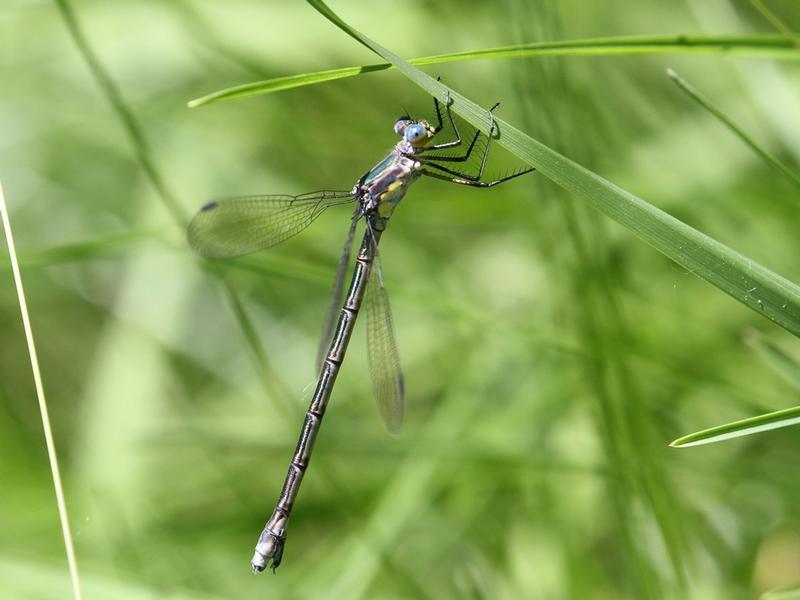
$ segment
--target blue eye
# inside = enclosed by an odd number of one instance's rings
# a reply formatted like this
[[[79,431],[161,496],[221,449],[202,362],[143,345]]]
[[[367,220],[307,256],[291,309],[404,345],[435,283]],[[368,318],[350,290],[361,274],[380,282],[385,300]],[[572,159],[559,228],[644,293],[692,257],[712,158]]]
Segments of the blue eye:
[[[395,133],[399,135],[404,135],[404,132],[411,118],[407,115],[402,115],[404,116],[399,117],[395,123],[394,128]]]
[[[425,129],[426,128],[419,124],[415,124],[407,127],[405,131],[405,137],[409,142],[414,143],[427,138],[427,133]]]

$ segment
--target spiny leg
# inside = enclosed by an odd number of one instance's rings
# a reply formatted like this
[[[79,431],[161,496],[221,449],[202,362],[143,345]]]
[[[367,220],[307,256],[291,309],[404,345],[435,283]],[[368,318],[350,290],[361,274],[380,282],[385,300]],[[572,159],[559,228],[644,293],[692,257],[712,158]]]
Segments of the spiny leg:
[[[468,148],[463,156],[422,156],[422,162],[431,162],[435,161],[442,162],[466,162],[469,158],[482,131],[476,130]],[[448,143],[439,145],[427,147],[422,149],[419,154],[430,150],[434,150],[448,147]],[[436,130],[437,132],[441,127],[441,117],[439,111],[438,99],[434,98],[437,110],[437,115],[439,118],[439,124]],[[457,134],[459,134],[451,114],[448,103],[447,109],[448,115]],[[489,111],[490,115],[495,108],[500,105],[498,101]],[[491,142],[487,140],[487,146],[484,152],[484,163],[485,161],[485,155],[488,151],[488,144]],[[461,141],[459,135],[459,145]]]
[[[460,146],[463,142],[456,122],[452,115],[450,107],[452,102],[448,91],[446,91],[445,109],[449,123],[453,130],[456,136],[456,140],[433,145],[425,148],[420,151],[438,150]],[[457,161],[464,161],[468,159],[481,131],[476,131],[464,157],[439,157],[438,160]],[[439,100],[434,96],[434,102],[437,119],[437,124],[434,129],[434,133],[440,133],[443,127],[443,120]],[[437,81],[440,81],[441,77],[437,77]]]
[[[507,176],[491,181],[479,181],[450,176],[422,169],[417,172],[423,175],[462,185],[473,187],[478,187],[482,188],[491,187],[528,173],[534,171],[534,167],[526,168]]]
[[[455,162],[464,162],[468,160],[479,137],[481,132],[478,129],[475,133],[464,155],[460,156],[431,156],[423,157],[429,160],[434,161]],[[417,152],[417,157],[428,151],[449,147],[449,144],[442,144],[423,148]],[[457,145],[461,145],[461,140],[459,140]]]
[[[418,162],[440,170],[457,177],[472,181],[479,181],[483,173],[494,133],[496,129],[493,112],[499,105],[499,102],[489,109],[490,127],[486,145],[483,154],[480,167],[476,175],[465,173],[451,169],[438,164],[436,162],[444,160],[439,157],[431,157],[429,158],[421,157]],[[476,134],[476,138],[480,132],[479,130]],[[474,143],[474,139],[470,149]]]
[[[437,124],[434,129],[434,133],[438,133],[442,130],[443,122],[440,108],[440,104],[437,97],[433,96],[434,103],[435,107],[435,111],[437,116]],[[446,92],[446,104],[449,104],[450,100],[449,93],[449,89]],[[440,82],[441,78],[442,77],[438,76],[436,81]],[[456,131],[456,137],[460,140],[457,130]]]
[[[453,128],[457,138],[454,142],[450,142],[451,145],[457,145],[461,143],[461,137],[450,112],[449,107],[451,100],[448,89],[445,93],[446,97],[445,104],[450,123]],[[434,103],[437,120],[437,124],[434,129],[434,133],[440,133],[443,127],[443,121],[440,107],[440,103],[437,97],[433,96]],[[441,82],[441,76],[439,76],[436,81]]]
[[[446,92],[445,110],[450,124],[456,136],[456,140],[433,145],[424,149],[427,150],[436,150],[460,146],[462,142],[461,136],[455,121],[450,110],[451,100],[449,95],[449,91]],[[434,101],[437,118],[437,124],[434,129],[434,133],[440,133],[443,127],[443,122],[439,100],[434,95]],[[473,139],[470,148],[474,145],[476,139]],[[476,138],[478,132],[476,132]]]

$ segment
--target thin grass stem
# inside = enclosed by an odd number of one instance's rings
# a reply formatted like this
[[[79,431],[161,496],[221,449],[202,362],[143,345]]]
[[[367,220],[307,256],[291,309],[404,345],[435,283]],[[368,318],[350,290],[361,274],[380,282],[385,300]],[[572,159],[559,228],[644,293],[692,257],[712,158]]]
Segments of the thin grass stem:
[[[765,4],[760,0],[750,0],[751,3],[768,22],[788,40],[800,49],[800,37],[790,28]]]
[[[10,221],[2,186],[0,181],[0,211],[14,279],[31,365],[40,412],[54,487],[73,592],[73,597],[77,600],[82,599],[80,579],[63,487],[49,415],[29,314],[14,243]]]
[[[166,208],[176,222],[181,225],[186,222],[186,218],[175,195],[171,192],[155,165],[143,129],[124,99],[118,88],[93,51],[79,24],[70,4],[67,0],[56,0],[56,4],[73,39],[81,55],[123,126],[130,140],[138,161],[161,198]]]
[[[766,162],[771,166],[777,169],[796,184],[800,186],[800,174],[789,167],[779,160],[772,154],[757,143],[737,125],[733,121],[730,117],[717,107],[707,98],[672,69],[667,69],[667,74],[675,83],[683,91],[715,117]]]
[[[793,43],[782,35],[767,35],[733,36],[687,36],[683,35],[633,36],[539,42],[500,47],[477,49],[409,59],[408,64],[420,66],[472,60],[510,58],[530,58],[548,56],[607,56],[657,54],[702,53],[768,58],[779,60],[800,60],[800,53]],[[353,66],[315,72],[285,76],[241,84],[213,92],[188,102],[188,107],[196,107],[213,102],[247,96],[265,94],[354,76],[366,73],[397,68],[392,63]]]

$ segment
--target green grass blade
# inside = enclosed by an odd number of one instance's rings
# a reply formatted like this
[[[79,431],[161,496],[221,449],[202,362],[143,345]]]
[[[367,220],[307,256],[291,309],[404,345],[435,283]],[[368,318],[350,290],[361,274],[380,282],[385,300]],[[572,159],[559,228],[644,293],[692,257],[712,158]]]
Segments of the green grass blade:
[[[683,436],[671,442],[670,447],[688,447],[712,443],[753,434],[764,431],[800,424],[800,407],[793,407],[788,409],[773,412],[717,426]]]
[[[304,74],[286,76],[248,83],[220,90],[189,101],[187,105],[192,108],[211,103],[216,101],[269,93],[326,82],[357,75],[362,73],[383,70],[390,68],[389,64],[348,67]]]
[[[478,49],[410,59],[408,63],[418,66],[470,60],[508,58],[524,58],[550,56],[660,54],[675,53],[720,53],[788,60],[800,60],[800,49],[782,35],[765,35],[729,36],[691,36],[675,35],[614,37],[530,43],[492,48]],[[195,107],[217,101],[273,92],[350,77],[364,73],[396,68],[389,62],[371,65],[346,67],[337,69],[281,77],[248,83],[220,90],[189,101],[188,106]]]
[[[667,69],[667,75],[675,82],[678,87],[709,112],[738,137],[768,164],[776,168],[796,184],[800,185],[800,174],[788,167],[769,152],[758,144],[725,114],[695,88],[671,69]]]
[[[500,130],[496,141],[526,163],[538,169],[540,173],[621,224],[668,257],[691,272],[716,286],[735,299],[800,337],[800,287],[795,284],[635,196],[522,132],[498,118],[494,118]],[[444,102],[449,97],[452,103],[452,109],[472,125],[487,134],[489,129],[489,117],[486,110],[401,59],[369,38],[349,27],[320,0],[307,0],[321,13],[355,39],[395,65],[399,70],[427,92]]]

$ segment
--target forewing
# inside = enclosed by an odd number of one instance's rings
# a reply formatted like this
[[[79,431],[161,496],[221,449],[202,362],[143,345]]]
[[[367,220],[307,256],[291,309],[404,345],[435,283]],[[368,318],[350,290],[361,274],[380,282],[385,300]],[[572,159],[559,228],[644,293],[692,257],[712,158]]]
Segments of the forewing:
[[[204,206],[190,222],[187,232],[188,242],[193,251],[200,255],[211,258],[218,258],[238,256],[269,248],[302,231],[330,206],[355,202],[349,191],[321,191],[298,196],[275,195],[248,196],[211,201]]]
[[[388,430],[393,433],[398,433],[402,426],[404,411],[404,384],[388,297],[383,282],[377,253],[372,268],[364,302],[366,310],[367,346],[369,368],[375,398],[379,412]]]

